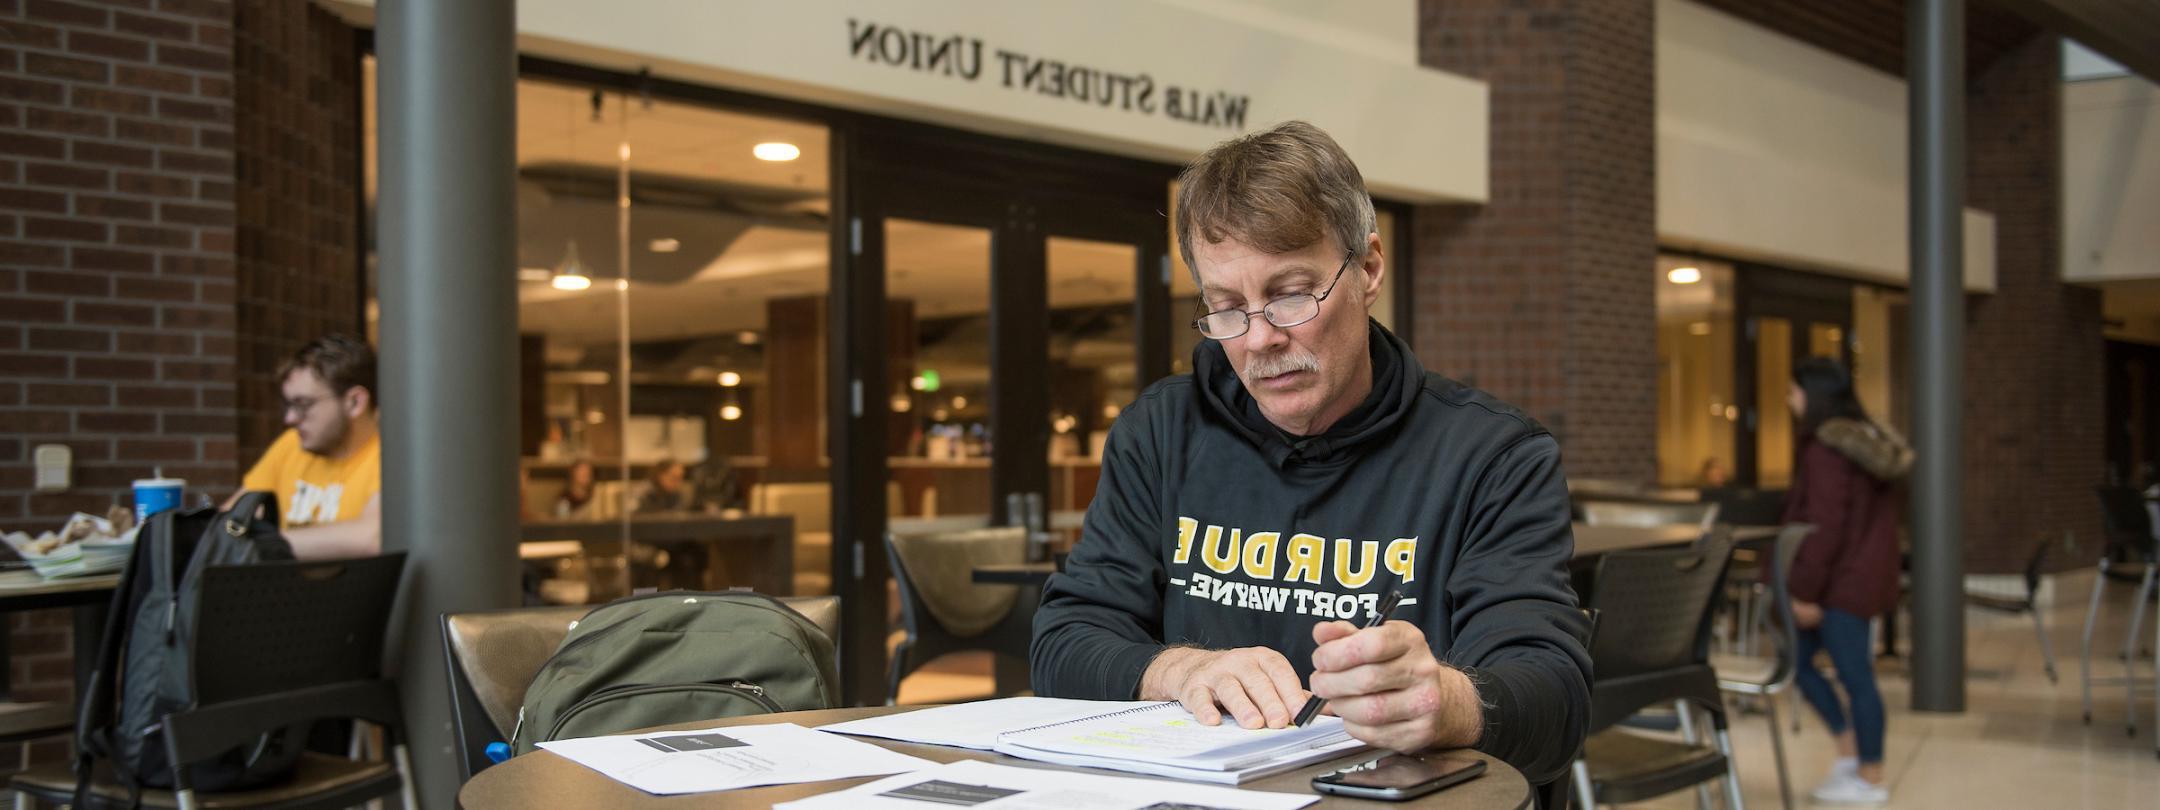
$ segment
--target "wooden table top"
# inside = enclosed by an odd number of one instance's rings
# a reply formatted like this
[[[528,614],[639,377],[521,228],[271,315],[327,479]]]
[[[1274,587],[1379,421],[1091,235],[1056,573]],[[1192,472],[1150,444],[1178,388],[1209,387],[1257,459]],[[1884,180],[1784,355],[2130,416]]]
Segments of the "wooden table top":
[[[87,599],[110,591],[116,587],[120,578],[119,573],[47,579],[30,570],[0,571],[0,609],[12,609],[16,607],[13,603],[29,600],[41,601],[43,597],[73,596]]]
[[[470,810],[528,810],[539,807],[674,808],[758,808],[864,784],[883,776],[671,796],[649,795],[547,751],[537,751],[483,770],[458,791],[458,806]],[[1519,770],[1478,752],[1461,752],[1487,761],[1487,773],[1466,783],[1397,806],[1407,808],[1525,808],[1531,804],[1531,788]],[[903,706],[793,712],[663,726],[644,731],[684,730],[788,721],[811,728],[843,721],[924,708]],[[941,763],[972,759],[1022,767],[1070,770],[1136,778],[1155,778],[1119,772],[1069,768],[1020,760],[984,751],[855,737],[891,750]],[[1366,751],[1247,783],[1245,789],[1310,794],[1309,780],[1316,775],[1380,755]],[[1313,807],[1374,806],[1371,802],[1323,795]]]

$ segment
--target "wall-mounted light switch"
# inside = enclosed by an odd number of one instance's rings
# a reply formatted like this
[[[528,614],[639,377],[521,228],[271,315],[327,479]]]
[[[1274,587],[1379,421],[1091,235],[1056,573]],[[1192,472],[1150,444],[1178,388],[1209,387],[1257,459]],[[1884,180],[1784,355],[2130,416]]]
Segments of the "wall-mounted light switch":
[[[71,487],[72,450],[67,446],[56,444],[36,445],[33,453],[35,469],[35,490],[42,492],[62,491]]]

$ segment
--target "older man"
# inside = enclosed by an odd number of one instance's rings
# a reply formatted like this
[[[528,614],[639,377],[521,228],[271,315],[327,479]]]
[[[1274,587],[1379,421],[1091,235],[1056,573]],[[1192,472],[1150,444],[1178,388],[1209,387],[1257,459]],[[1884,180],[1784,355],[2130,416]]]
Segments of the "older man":
[[[1207,339],[1194,351],[1194,373],[1150,386],[1115,422],[1081,543],[1044,592],[1031,653],[1035,688],[1054,697],[1179,700],[1203,722],[1278,727],[1289,724],[1309,694],[1327,698],[1353,737],[1399,751],[1471,746],[1503,758],[1540,783],[1558,778],[1582,741],[1589,706],[1586,625],[1565,572],[1573,549],[1568,498],[1555,439],[1516,408],[1423,369],[1407,345],[1367,316],[1388,270],[1361,173],[1331,137],[1295,121],[1219,144],[1183,172],[1175,225],[1208,312],[1192,324]],[[1392,622],[1359,630],[1380,597],[1393,588],[1405,596]]]

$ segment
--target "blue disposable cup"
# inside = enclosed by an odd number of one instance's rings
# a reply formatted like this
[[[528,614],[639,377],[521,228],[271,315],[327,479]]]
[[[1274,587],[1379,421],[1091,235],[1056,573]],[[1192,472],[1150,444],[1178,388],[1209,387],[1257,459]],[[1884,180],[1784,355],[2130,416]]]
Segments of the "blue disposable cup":
[[[151,479],[138,479],[133,482],[136,515],[138,523],[145,522],[148,517],[162,511],[180,508],[185,485],[184,479],[155,478]]]

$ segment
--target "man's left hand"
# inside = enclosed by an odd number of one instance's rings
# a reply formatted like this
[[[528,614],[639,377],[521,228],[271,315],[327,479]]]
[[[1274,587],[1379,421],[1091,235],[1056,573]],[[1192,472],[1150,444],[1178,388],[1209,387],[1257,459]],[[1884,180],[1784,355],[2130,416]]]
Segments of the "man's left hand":
[[[1313,655],[1312,693],[1329,700],[1329,711],[1343,718],[1346,729],[1354,738],[1374,746],[1406,753],[1436,747],[1464,747],[1476,743],[1483,730],[1482,708],[1475,686],[1465,674],[1436,660],[1422,631],[1411,622],[1393,621],[1365,630],[1343,620],[1316,624],[1313,633],[1319,645]]]

